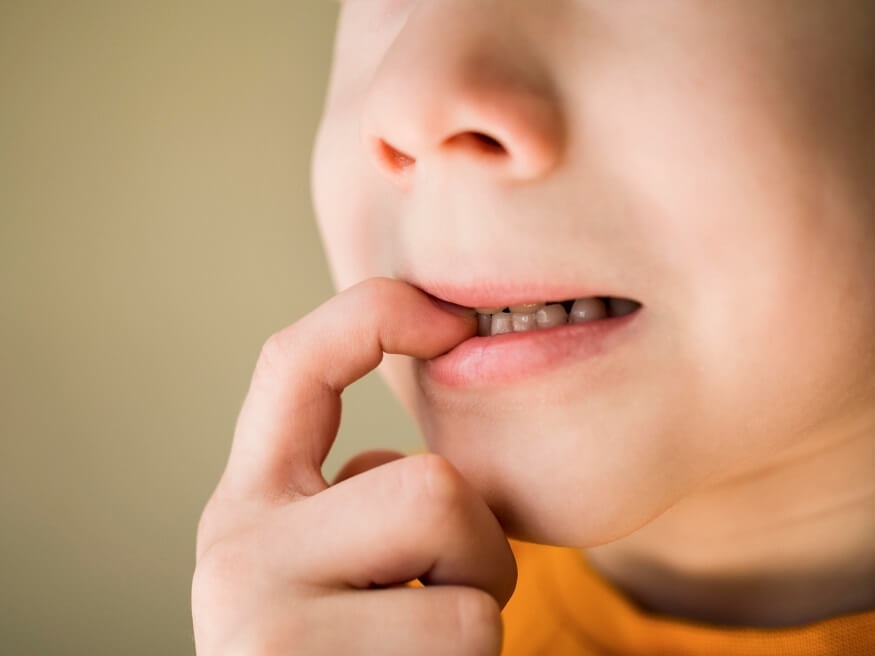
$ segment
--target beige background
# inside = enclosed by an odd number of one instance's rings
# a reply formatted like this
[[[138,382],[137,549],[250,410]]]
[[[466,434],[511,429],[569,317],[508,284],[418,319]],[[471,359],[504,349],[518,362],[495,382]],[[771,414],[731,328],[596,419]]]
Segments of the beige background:
[[[226,460],[234,421],[264,338],[325,300],[333,292],[315,229],[309,189],[309,158],[326,87],[337,6],[328,0],[222,1],[213,0],[79,1],[0,0],[0,400],[0,651],[5,654],[193,654],[189,600],[196,522]],[[351,454],[368,447],[419,448],[415,426],[374,373],[345,392],[342,431],[324,469],[329,478]]]

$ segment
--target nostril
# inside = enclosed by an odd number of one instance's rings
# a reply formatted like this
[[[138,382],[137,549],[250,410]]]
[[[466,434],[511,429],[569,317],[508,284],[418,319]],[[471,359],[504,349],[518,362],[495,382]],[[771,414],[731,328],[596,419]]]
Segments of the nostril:
[[[455,135],[447,140],[447,144],[452,144],[472,147],[487,154],[502,154],[506,153],[506,149],[499,141],[488,135],[479,132],[467,131],[462,133]]]
[[[382,161],[386,164],[391,171],[396,172],[400,172],[416,163],[414,158],[394,148],[382,139],[378,139],[378,155]]]
[[[445,141],[445,146],[451,148],[459,148],[480,153],[487,156],[494,156],[507,154],[506,148],[496,139],[483,133],[472,131],[465,131],[454,135]],[[406,173],[416,162],[416,158],[401,151],[391,145],[382,138],[377,137],[370,140],[376,152],[376,156],[384,169],[394,174]]]

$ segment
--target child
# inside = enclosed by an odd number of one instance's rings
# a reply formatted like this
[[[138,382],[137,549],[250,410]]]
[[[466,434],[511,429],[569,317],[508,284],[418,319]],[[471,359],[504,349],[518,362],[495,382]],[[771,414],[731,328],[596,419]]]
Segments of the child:
[[[341,10],[330,86],[313,154],[312,195],[338,295],[266,341],[238,420],[228,465],[201,518],[192,594],[198,654],[679,654],[875,654],[875,5],[867,0],[664,0],[659,2],[494,0],[347,0]],[[330,486],[319,472],[339,425],[342,389],[382,362],[379,370],[421,427],[431,453],[364,452],[348,463]]]

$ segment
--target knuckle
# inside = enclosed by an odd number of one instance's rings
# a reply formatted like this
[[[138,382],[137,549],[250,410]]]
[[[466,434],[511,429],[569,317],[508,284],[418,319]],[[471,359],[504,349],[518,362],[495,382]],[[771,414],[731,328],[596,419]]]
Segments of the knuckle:
[[[356,292],[366,296],[381,297],[385,295],[391,295],[395,293],[405,284],[398,280],[383,276],[374,276],[361,281],[355,285]]]
[[[201,559],[197,564],[194,570],[191,587],[191,609],[195,641],[199,647],[203,648],[217,639],[222,626],[227,623],[230,618],[232,611],[230,607],[229,598],[233,598],[233,591],[228,579],[222,575],[212,559]]]
[[[406,474],[409,486],[416,486],[428,507],[442,516],[459,508],[464,502],[466,491],[465,482],[458,470],[444,457],[433,453],[427,453],[409,456],[410,466]]]
[[[503,633],[503,626],[499,606],[493,597],[482,590],[471,588],[455,596],[455,619],[457,630],[465,656],[496,656],[501,652]]]
[[[233,639],[233,648],[227,653],[244,656],[277,656],[281,654],[312,653],[307,643],[307,630],[297,621],[298,613],[286,613],[280,622],[277,618],[272,618],[268,621],[261,620],[250,623]],[[311,632],[313,627],[308,627]]]
[[[374,306],[379,305],[383,307],[397,307],[405,305],[405,297],[409,298],[410,294],[414,292],[414,288],[409,284],[397,279],[377,276],[366,279],[358,283],[351,288],[353,301],[362,311],[369,312]]]
[[[233,530],[238,523],[233,512],[224,501],[219,499],[219,492],[218,487],[210,497],[201,512],[196,529],[196,555],[198,559],[216,542]]]
[[[295,361],[306,347],[306,342],[313,338],[307,334],[304,318],[269,336],[264,342],[260,350],[254,369],[252,380],[253,387],[262,391],[269,390],[285,384],[289,377],[295,370]]]
[[[196,554],[198,558],[204,553],[213,539],[216,533],[214,514],[209,501],[201,513],[198,521],[196,533]]]
[[[208,653],[212,653],[209,648],[218,644],[228,644],[244,624],[243,619],[249,609],[258,605],[259,596],[266,594],[257,583],[264,574],[254,566],[250,551],[245,540],[236,537],[232,539],[224,539],[212,545],[197,561],[192,578],[191,591],[191,610],[196,643]]]
[[[307,613],[310,602],[306,593],[289,581],[284,581],[273,567],[264,561],[258,548],[264,540],[255,530],[217,541],[198,560],[193,574],[191,590],[191,609],[197,655],[239,654],[249,656],[263,656],[287,653],[290,644],[302,645],[313,630],[313,620]],[[276,598],[281,585],[282,599],[294,601],[295,613],[275,612],[271,605]]]
[[[224,540],[213,545],[199,558],[194,571],[192,582],[192,603],[193,607],[205,610],[233,597],[233,590],[235,583],[246,570],[246,554],[236,547],[238,541],[232,540]]]
[[[258,380],[264,377],[271,378],[275,378],[279,372],[283,369],[282,364],[286,350],[284,336],[282,332],[276,332],[266,339],[261,348],[255,367],[255,376]]]

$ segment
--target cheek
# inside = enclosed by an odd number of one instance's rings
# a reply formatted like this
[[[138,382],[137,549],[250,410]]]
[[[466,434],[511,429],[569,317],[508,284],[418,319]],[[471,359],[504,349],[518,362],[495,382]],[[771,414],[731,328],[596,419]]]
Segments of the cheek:
[[[604,164],[624,188],[633,189],[631,214],[653,249],[648,266],[659,273],[661,295],[654,304],[667,334],[678,335],[676,356],[699,368],[689,367],[690,377],[669,384],[691,386],[703,404],[703,427],[728,468],[759,457],[761,462],[797,441],[824,437],[817,427],[828,418],[871,402],[872,338],[875,333],[875,278],[871,254],[875,252],[871,200],[854,204],[864,184],[859,173],[845,170],[854,153],[837,151],[829,117],[801,116],[804,103],[776,100],[775,91],[709,75],[697,91],[686,79],[664,82],[648,96],[647,122],[614,118],[596,103],[624,99],[623,106],[635,106],[623,89],[595,96],[594,106],[607,141],[594,143],[594,150],[606,153]],[[621,159],[609,157],[610,147],[624,154]]]
[[[744,426],[770,443],[815,435],[814,427],[830,416],[849,411],[842,403],[856,397],[873,370],[872,337],[875,333],[875,266],[871,255],[875,250],[871,209],[857,202],[854,175],[845,170],[850,155],[829,153],[827,132],[815,130],[774,148],[754,149],[745,165],[727,169],[725,185],[713,185],[714,197],[726,199],[724,206],[733,211],[717,210],[709,219],[712,234],[698,261],[697,291],[689,297],[689,311],[699,318],[700,360],[714,364],[714,398],[732,399],[740,407],[749,408]],[[730,195],[737,189],[741,198],[733,203]]]
[[[729,348],[723,348],[727,361],[725,386],[732,385],[740,407],[750,408],[748,420],[756,432],[774,441],[816,438],[818,424],[855,410],[845,404],[854,398],[861,405],[871,402],[872,338],[875,333],[875,308],[872,299],[873,278],[867,255],[843,227],[853,225],[846,217],[822,207],[823,215],[796,214],[797,223],[783,234],[787,241],[757,248],[758,275],[743,275],[741,280],[726,280],[726,290],[733,283],[740,292],[724,298],[737,302],[738,312],[720,311],[724,320],[709,325],[714,358],[717,354],[718,330],[731,337]],[[868,388],[868,401],[859,395]]]

